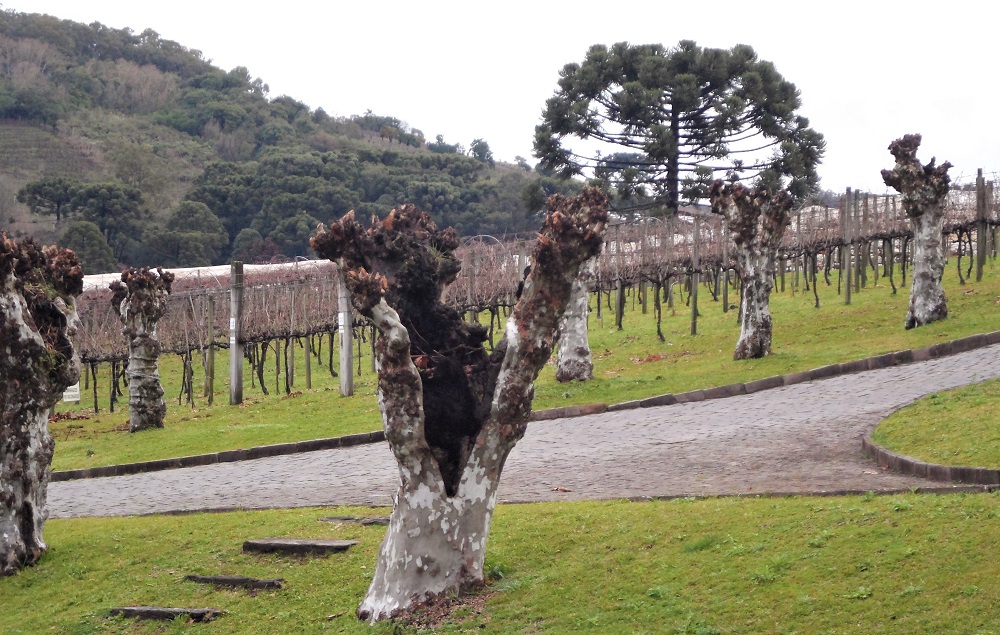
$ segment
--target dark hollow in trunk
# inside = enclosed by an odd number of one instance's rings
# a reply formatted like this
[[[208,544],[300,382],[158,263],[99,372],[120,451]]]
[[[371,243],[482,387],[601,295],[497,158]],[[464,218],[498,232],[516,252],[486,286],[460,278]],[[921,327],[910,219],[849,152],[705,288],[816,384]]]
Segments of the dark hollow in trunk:
[[[554,195],[532,259],[533,266],[501,340],[491,354],[482,346],[488,335],[483,325],[465,323],[457,311],[441,303],[442,290],[459,274],[460,264],[453,254],[459,243],[454,230],[438,230],[426,214],[407,204],[364,229],[351,212],[327,229],[321,226],[311,243],[318,254],[334,261],[343,258],[352,304],[377,327],[378,394],[386,435],[399,467],[400,486],[371,585],[357,612],[359,618],[375,622],[443,595],[483,585],[484,556],[500,475],[509,452],[524,434],[531,408],[533,381],[552,353],[558,328],[580,266],[600,250],[607,216],[605,195],[588,188],[581,195],[568,199]]]

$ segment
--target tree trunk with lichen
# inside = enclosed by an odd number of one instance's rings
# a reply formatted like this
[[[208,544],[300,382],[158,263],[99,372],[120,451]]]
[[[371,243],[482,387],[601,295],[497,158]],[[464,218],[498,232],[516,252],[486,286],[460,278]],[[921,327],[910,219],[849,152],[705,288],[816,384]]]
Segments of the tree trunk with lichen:
[[[502,469],[512,448],[525,433],[533,394],[533,381],[552,353],[561,317],[569,301],[574,280],[581,265],[599,252],[607,216],[605,196],[590,188],[574,199],[553,196],[521,297],[507,324],[505,337],[490,354],[482,347],[487,335],[483,326],[463,322],[459,313],[440,302],[442,289],[457,277],[460,266],[453,253],[459,242],[453,230],[438,231],[426,214],[406,205],[364,230],[350,213],[327,230],[321,226],[311,245],[323,258],[344,258],[354,308],[374,321],[380,333],[376,346],[379,403],[388,442],[399,465],[400,487],[371,585],[357,612],[359,618],[373,623],[417,608],[432,599],[483,585],[485,550]]]
[[[128,339],[129,359],[127,373],[129,384],[129,430],[133,432],[154,428],[162,428],[166,409],[157,365],[160,352],[160,344],[156,337],[156,326],[165,311],[174,275],[159,268],[155,271],[145,268],[140,269],[130,268],[122,272],[120,281],[113,282],[110,286],[113,293],[112,305],[123,324],[123,333]]]
[[[784,189],[773,195],[763,188],[748,188],[738,183],[726,185],[717,180],[711,188],[710,197],[713,212],[724,216],[735,249],[734,253],[741,281],[740,334],[734,353],[734,360],[761,358],[771,353],[773,323],[769,308],[769,298],[776,269],[777,251],[790,218],[790,210],[794,201]]]
[[[66,388],[80,380],[80,361],[69,339],[78,323],[74,299],[82,292],[83,271],[72,251],[50,247],[41,249],[32,241],[16,242],[3,235],[0,239],[0,577],[13,574],[22,568],[36,563],[47,548],[43,538],[43,528],[47,515],[47,489],[54,444],[46,426],[52,410]]]
[[[948,161],[936,167],[934,158],[924,167],[915,157],[921,141],[921,135],[906,135],[889,145],[890,152],[897,161],[893,170],[882,170],[884,183],[900,192],[904,211],[910,219],[913,233],[913,266],[909,306],[904,327],[908,329],[946,318],[948,313],[942,282],[945,257],[945,242],[943,232],[944,206],[949,187],[950,178],[947,173],[951,165]]]
[[[582,266],[579,274],[574,282],[570,301],[560,323],[560,333],[557,351],[556,372],[555,377],[558,382],[587,381],[592,378],[593,366],[588,334],[589,294],[590,284],[594,277],[598,258],[593,257]]]

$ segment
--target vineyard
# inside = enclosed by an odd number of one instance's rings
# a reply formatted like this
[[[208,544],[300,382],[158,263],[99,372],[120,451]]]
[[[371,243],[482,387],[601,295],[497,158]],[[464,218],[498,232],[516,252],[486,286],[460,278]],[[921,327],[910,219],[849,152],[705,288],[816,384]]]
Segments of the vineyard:
[[[314,357],[334,375],[345,370],[335,362],[343,316],[339,316],[337,266],[329,261],[301,260],[288,264],[242,265],[242,285],[235,284],[230,265],[177,271],[166,314],[157,327],[163,350],[184,358],[186,398],[193,399],[193,365],[197,359],[206,374],[205,395],[212,395],[215,352],[236,342],[252,371],[250,382],[266,392],[265,365],[285,374],[285,391],[291,390],[296,349]],[[647,218],[634,222],[618,222],[609,227],[592,290],[597,294],[596,312],[610,311],[620,329],[627,296],[641,304],[644,314],[650,302],[658,334],[662,308],[681,301],[696,308],[700,289],[729,310],[739,288],[721,217],[689,207],[670,219]],[[848,192],[837,208],[806,206],[794,212],[780,249],[776,288],[811,292],[819,308],[818,285],[834,286],[848,304],[852,294],[884,277],[893,291],[906,285],[908,257],[912,256],[911,234],[898,197]],[[511,309],[533,246],[531,239],[504,240],[481,236],[467,239],[455,254],[462,260],[462,274],[445,292],[446,302],[475,319],[488,315],[491,346]],[[98,369],[103,364],[110,365],[111,395],[120,394],[127,352],[119,321],[111,306],[108,285],[117,275],[88,276],[79,303],[81,324],[74,341],[85,365],[84,385],[97,395]],[[996,257],[1000,209],[992,186],[980,180],[975,190],[949,193],[944,229],[960,280],[980,275],[984,260]],[[360,364],[362,347],[374,344],[372,326],[355,315],[349,335]],[[230,306],[238,285],[243,307],[235,320]],[[692,334],[696,328],[697,310],[692,311]]]

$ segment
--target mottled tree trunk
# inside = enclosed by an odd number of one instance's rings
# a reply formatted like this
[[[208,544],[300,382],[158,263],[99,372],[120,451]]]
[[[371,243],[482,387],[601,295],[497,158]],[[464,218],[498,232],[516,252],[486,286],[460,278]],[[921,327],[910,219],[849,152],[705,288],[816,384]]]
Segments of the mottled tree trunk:
[[[945,256],[945,244],[943,234],[944,204],[949,188],[950,178],[947,173],[952,164],[946,162],[936,167],[934,158],[924,167],[915,156],[921,142],[921,135],[906,135],[890,144],[889,149],[896,160],[894,170],[882,170],[883,181],[901,193],[903,209],[910,219],[913,233],[913,268],[909,306],[904,327],[908,329],[946,318],[948,313],[942,282]]]
[[[115,281],[111,286],[113,293],[112,303],[123,324],[123,333],[128,339],[129,359],[127,373],[129,384],[129,430],[133,432],[154,428],[162,428],[166,410],[157,364],[161,349],[156,336],[156,326],[165,311],[173,275],[160,269],[154,272],[147,268],[123,270],[121,282]]]
[[[574,282],[570,301],[560,323],[560,334],[557,351],[556,379],[560,382],[579,381],[587,381],[592,378],[593,366],[588,334],[589,294],[590,284],[594,277],[597,261],[596,257],[584,263],[577,278]]]
[[[0,235],[0,577],[13,574],[23,567],[35,564],[47,547],[42,535],[47,513],[47,489],[54,444],[46,426],[53,408],[66,388],[79,380],[80,361],[69,339],[77,324],[75,298],[82,290],[82,272],[72,252],[53,248],[40,249],[32,242],[16,243]]]
[[[511,449],[524,432],[524,421],[502,429],[488,422],[481,431],[462,471],[457,493],[449,497],[436,457],[423,436],[423,402],[419,375],[409,356],[409,337],[395,313],[383,300],[370,313],[382,333],[377,344],[379,364],[379,396],[388,440],[400,467],[400,486],[372,583],[358,610],[359,617],[373,622],[442,594],[465,591],[482,585],[484,581],[483,567],[486,544],[502,467]]]
[[[913,267],[911,277],[911,287],[908,310],[904,328],[908,329],[946,318],[948,311],[942,281],[945,264],[945,243],[943,233],[944,208],[926,209],[923,214],[912,218],[913,242]]]
[[[150,324],[144,320],[135,319],[133,325],[125,327],[133,329],[129,336],[128,348],[129,354],[127,373],[129,389],[129,431],[133,432],[153,428],[162,428],[167,406],[163,400],[164,394],[158,372],[158,359],[160,352],[160,345],[156,337],[155,324]]]
[[[743,249],[737,259],[740,264],[742,287],[741,298],[740,335],[735,348],[734,359],[750,359],[764,357],[770,353],[772,338],[772,319],[769,309],[769,297],[773,286],[772,282],[774,267],[773,259],[768,264],[766,256],[747,253]]]
[[[727,185],[717,180],[710,191],[713,212],[723,215],[732,240],[742,289],[739,314],[740,334],[734,353],[735,360],[759,358],[770,354],[772,339],[772,319],[769,309],[769,299],[775,273],[777,252],[785,229],[789,223],[792,200],[785,190],[773,195],[764,189],[750,189],[738,183]]]
[[[346,257],[346,278],[354,308],[372,319],[380,333],[376,345],[379,402],[388,441],[399,465],[400,487],[372,582],[356,614],[372,623],[420,606],[430,600],[483,585],[485,550],[502,469],[511,450],[526,431],[535,377],[552,354],[559,325],[581,264],[599,252],[607,216],[605,195],[589,188],[576,198],[551,197],[550,212],[537,242],[531,274],[525,281],[523,292],[508,321],[505,336],[490,356],[484,355],[481,330],[463,322],[457,312],[440,304],[440,290],[459,273],[453,254],[458,239],[448,230],[439,233],[427,216],[407,205],[363,231],[350,213],[327,230],[321,228],[310,244],[326,258]],[[441,335],[450,337],[452,357],[440,353],[429,338]],[[433,284],[439,289],[431,304],[425,303]],[[387,303],[386,296],[400,305],[399,311]]]

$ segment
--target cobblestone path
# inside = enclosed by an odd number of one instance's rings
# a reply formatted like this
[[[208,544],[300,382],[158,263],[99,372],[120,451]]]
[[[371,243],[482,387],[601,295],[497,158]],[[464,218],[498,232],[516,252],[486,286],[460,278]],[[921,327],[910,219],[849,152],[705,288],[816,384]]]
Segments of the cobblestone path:
[[[938,359],[849,375],[723,399],[532,423],[508,460],[500,488],[500,501],[536,501],[602,499],[623,497],[894,489],[933,485],[929,481],[883,471],[860,455],[860,438],[891,411],[929,393],[1000,376],[1000,345]],[[128,515],[187,510],[345,505],[389,505],[398,483],[394,459],[386,443],[127,476],[58,482],[49,485],[49,517]]]

